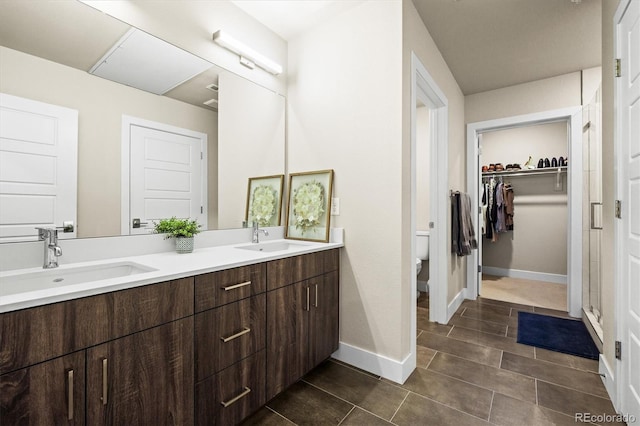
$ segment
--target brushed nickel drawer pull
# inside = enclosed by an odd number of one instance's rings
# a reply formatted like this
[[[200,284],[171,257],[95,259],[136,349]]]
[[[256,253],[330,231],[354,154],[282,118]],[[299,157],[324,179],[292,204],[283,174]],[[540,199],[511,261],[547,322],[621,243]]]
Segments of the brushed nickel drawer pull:
[[[74,399],[73,401],[74,395],[74,370],[69,370],[67,374],[68,384],[68,420],[73,420],[74,414]]]
[[[244,391],[235,397],[231,399],[228,401],[221,401],[221,405],[226,408],[227,407],[233,404],[250,393],[251,391],[252,390],[248,387],[244,387]]]
[[[245,328],[241,331],[237,333],[227,337],[221,337],[221,340],[225,343],[235,339],[241,336],[250,332],[251,330],[250,328],[244,327]]]
[[[308,287],[306,287],[306,311],[310,311],[310,288]]]
[[[227,286],[225,287],[221,287],[224,291],[228,291],[243,287],[251,284],[251,281],[246,281],[244,282],[232,285]]]
[[[315,300],[314,307],[317,308],[318,308],[318,284],[315,284]]]
[[[101,399],[103,405],[107,405],[108,389],[108,359],[104,358],[102,361],[102,395]]]

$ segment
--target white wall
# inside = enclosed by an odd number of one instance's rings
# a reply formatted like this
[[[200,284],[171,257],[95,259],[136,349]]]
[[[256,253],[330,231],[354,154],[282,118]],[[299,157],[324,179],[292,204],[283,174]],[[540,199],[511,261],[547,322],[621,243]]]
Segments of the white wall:
[[[581,105],[581,95],[580,72],[575,72],[554,77],[471,95],[465,97],[465,122],[470,123],[525,114]]]
[[[428,107],[422,106],[416,110],[416,230],[429,230],[430,212],[430,174],[431,170],[430,163],[430,111]]]
[[[448,121],[448,151],[449,189],[466,191],[466,170],[465,99],[457,83],[415,8],[411,0],[403,0],[403,142],[403,212],[402,216],[403,248],[403,281],[406,285],[407,294],[403,300],[405,312],[409,312],[409,303],[416,303],[409,294],[410,264],[415,261],[410,254],[410,239],[414,238],[410,229],[410,216],[411,212],[410,201],[410,133],[411,51],[415,53],[447,98],[449,114]],[[466,287],[466,257],[459,257],[449,252],[445,254],[448,258],[449,273],[447,299],[450,304]],[[449,242],[451,239],[451,225],[450,218],[446,226]],[[442,200],[435,200],[432,196],[431,203],[450,203],[449,198]],[[410,327],[408,315],[404,318],[407,322],[406,327]]]
[[[219,79],[219,130],[218,157],[223,159],[218,166],[218,227],[222,229],[241,227],[245,217],[247,198],[248,181],[250,177],[270,176],[285,173],[285,101],[284,97],[229,72],[222,72]]]
[[[396,360],[402,360],[408,352],[408,344],[402,342],[403,320],[410,312],[402,310],[403,287],[409,287],[402,279],[402,270],[410,266],[401,263],[402,243],[402,113],[402,18],[400,2],[383,0],[358,4],[289,41],[288,138],[288,172],[299,172],[331,168],[335,170],[334,197],[340,197],[340,215],[332,217],[331,226],[345,227],[345,244],[341,259],[341,342]]]
[[[78,216],[77,237],[87,237],[120,235],[121,135],[121,123],[123,114],[202,132],[208,135],[209,175],[209,227],[215,227],[216,219],[214,213],[217,209],[217,113],[174,100],[167,97],[159,96],[94,76],[82,71],[0,46],[0,92],[75,109],[79,111],[78,174]]]
[[[555,191],[556,174],[507,178],[503,180],[510,182],[514,190],[514,230],[498,234],[498,241],[494,242],[482,236],[482,266],[488,267],[562,275],[567,276],[567,174],[562,174],[562,191]],[[567,122],[554,123],[482,133],[482,152],[480,160],[481,165],[501,162],[505,167],[511,163],[518,163],[523,166],[530,154],[536,165],[540,158],[567,157]]]

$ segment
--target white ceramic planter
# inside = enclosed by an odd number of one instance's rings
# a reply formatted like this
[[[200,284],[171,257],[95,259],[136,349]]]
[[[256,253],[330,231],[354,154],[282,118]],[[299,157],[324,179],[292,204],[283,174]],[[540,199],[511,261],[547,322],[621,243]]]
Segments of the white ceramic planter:
[[[175,238],[176,244],[176,252],[182,254],[186,253],[190,253],[193,251],[194,245],[194,237],[177,237]]]

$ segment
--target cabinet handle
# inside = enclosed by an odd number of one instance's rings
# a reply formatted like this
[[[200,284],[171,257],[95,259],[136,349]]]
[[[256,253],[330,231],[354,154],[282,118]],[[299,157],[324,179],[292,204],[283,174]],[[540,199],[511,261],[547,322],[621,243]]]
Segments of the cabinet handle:
[[[308,287],[306,287],[306,311],[310,311],[310,288]]]
[[[246,281],[241,283],[240,283],[223,287],[221,287],[224,291],[228,291],[243,287],[251,284],[251,281]]]
[[[245,386],[244,391],[235,397],[227,401],[221,401],[221,405],[226,408],[227,407],[233,404],[250,393],[251,389],[250,388]]]
[[[102,361],[102,395],[101,399],[103,405],[107,405],[108,387],[108,360],[109,359],[105,358]]]
[[[237,333],[227,337],[221,337],[221,340],[225,343],[235,339],[241,336],[250,332],[252,330],[249,328],[245,327],[243,330]]]
[[[68,420],[73,420],[74,414],[74,398],[73,400],[74,392],[74,370],[69,370],[67,374],[68,386]]]
[[[316,309],[319,305],[318,304],[318,284],[315,284],[315,299],[314,306]]]

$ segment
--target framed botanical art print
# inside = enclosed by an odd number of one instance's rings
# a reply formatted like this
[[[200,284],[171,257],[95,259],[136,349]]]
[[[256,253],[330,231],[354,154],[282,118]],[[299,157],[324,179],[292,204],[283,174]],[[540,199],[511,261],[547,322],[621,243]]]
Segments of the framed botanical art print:
[[[292,239],[323,242],[329,242],[330,220],[331,202],[333,178],[333,170],[322,170],[318,171],[299,173],[293,173],[289,175],[289,194],[285,238]]]
[[[247,200],[245,218],[247,225],[250,226],[255,220],[260,227],[281,226],[281,214],[282,198],[284,175],[274,175],[270,176],[256,177],[249,178],[248,183]]]

